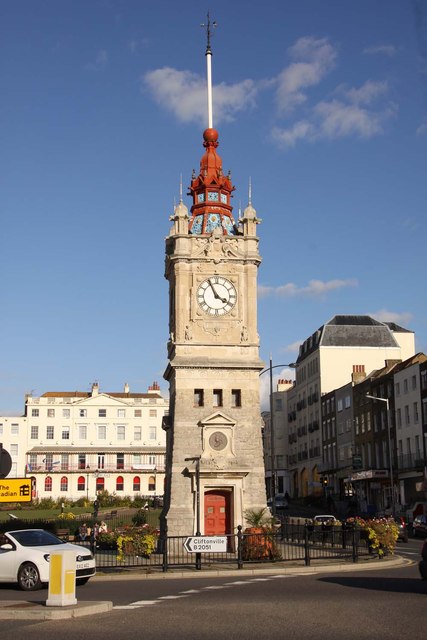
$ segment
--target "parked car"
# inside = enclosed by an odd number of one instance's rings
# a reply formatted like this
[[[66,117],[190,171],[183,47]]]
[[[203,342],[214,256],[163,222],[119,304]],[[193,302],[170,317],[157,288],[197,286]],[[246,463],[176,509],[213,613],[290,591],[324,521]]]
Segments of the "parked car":
[[[86,583],[96,572],[95,558],[87,548],[77,545],[65,542],[49,532],[42,529],[28,529],[4,532],[0,534],[0,582],[16,582],[22,590],[31,591],[38,589],[49,582],[49,568],[50,554],[60,550],[73,550],[76,554],[76,584],[81,585]]]
[[[427,515],[420,515],[415,517],[413,521],[412,527],[414,536],[427,536]]]
[[[287,509],[289,505],[288,506],[288,501],[285,496],[285,494],[279,493],[275,495],[274,501],[276,509]],[[271,498],[267,500],[267,506],[271,508],[273,506],[273,502],[272,498]]]
[[[324,524],[327,525],[334,525],[337,521],[338,523],[337,519],[334,515],[330,515],[327,514],[323,515],[317,515],[313,517],[313,524],[320,525]]]
[[[408,541],[408,530],[405,518],[400,516],[398,516],[394,518],[394,519],[398,527],[399,534],[398,535],[398,540],[400,540],[407,543]]]

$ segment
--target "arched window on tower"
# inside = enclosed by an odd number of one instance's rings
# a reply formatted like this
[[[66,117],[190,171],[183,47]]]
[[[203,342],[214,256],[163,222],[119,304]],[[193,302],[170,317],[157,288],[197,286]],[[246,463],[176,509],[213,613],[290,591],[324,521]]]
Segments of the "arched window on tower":
[[[156,481],[155,476],[150,476],[148,482],[148,490],[151,491],[155,491],[156,489]]]
[[[135,476],[133,479],[133,491],[138,492],[140,492],[141,486],[141,481],[139,476]]]
[[[84,476],[80,476],[77,481],[77,491],[85,491],[85,478]]]
[[[60,482],[60,491],[64,492],[68,491],[68,479],[66,476],[62,476]]]
[[[45,478],[44,489],[46,492],[51,492],[52,490],[52,479],[49,475]]]
[[[124,489],[124,480],[122,476],[118,476],[116,480],[116,491],[123,491]]]

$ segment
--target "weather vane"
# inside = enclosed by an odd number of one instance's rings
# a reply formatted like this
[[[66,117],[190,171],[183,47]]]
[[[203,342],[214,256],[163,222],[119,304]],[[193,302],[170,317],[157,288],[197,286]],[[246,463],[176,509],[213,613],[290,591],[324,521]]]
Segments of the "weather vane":
[[[217,26],[217,22],[215,21],[214,20],[211,24],[210,18],[210,14],[208,10],[207,17],[207,22],[205,23],[201,23],[200,27],[206,28],[207,39],[207,43],[206,54],[212,54],[212,52],[210,42],[212,33],[211,28],[211,27],[215,28]]]

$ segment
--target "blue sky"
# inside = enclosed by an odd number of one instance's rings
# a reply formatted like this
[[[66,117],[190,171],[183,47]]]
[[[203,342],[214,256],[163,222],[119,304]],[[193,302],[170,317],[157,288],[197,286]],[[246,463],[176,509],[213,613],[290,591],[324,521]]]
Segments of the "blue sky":
[[[86,390],[97,380],[104,391],[119,391],[127,381],[133,391],[144,391],[155,380],[167,391],[162,375],[167,363],[168,286],[164,276],[164,243],[182,175],[185,189],[203,154],[202,133],[207,123],[205,88],[205,32],[200,27],[208,10],[197,1],[99,0],[2,0],[0,7],[1,106],[0,203],[1,220],[0,285],[2,304],[0,344],[0,414],[21,413],[27,391],[38,395],[48,390]],[[425,215],[427,196],[427,2],[420,0],[266,0],[262,2],[218,0],[209,7],[218,24],[213,37],[214,126],[218,128],[224,169],[233,172],[235,213],[248,202],[248,181],[252,178],[252,202],[263,222],[258,228],[263,261],[259,272],[259,327],[262,357],[277,364],[295,361],[298,344],[335,314],[368,313],[381,320],[392,320],[416,332],[416,350],[427,352],[426,248]]]

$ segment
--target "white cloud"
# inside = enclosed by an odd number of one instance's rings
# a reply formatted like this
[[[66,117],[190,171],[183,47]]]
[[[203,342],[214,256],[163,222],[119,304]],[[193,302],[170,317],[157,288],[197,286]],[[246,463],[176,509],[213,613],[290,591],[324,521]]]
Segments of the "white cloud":
[[[105,67],[108,61],[108,52],[104,49],[100,49],[102,50],[98,50],[96,54],[95,61],[88,64],[87,67],[89,69],[96,70],[101,69]]]
[[[413,315],[409,312],[395,312],[385,309],[381,309],[375,312],[368,313],[370,316],[381,322],[393,322],[397,324],[405,327],[409,324],[413,317]]]
[[[321,102],[317,104],[313,111],[314,116],[318,119],[318,136],[332,139],[347,136],[354,134],[364,138],[369,138],[383,132],[382,121],[382,114],[371,112],[356,105],[347,105],[339,101],[335,100],[331,102]]]
[[[329,292],[348,287],[353,287],[358,286],[358,281],[355,279],[344,280],[336,279],[325,282],[320,280],[313,280],[309,281],[308,285],[304,287],[299,287],[293,283],[287,283],[278,287],[264,286],[258,286],[258,292],[260,297],[266,297],[270,295],[276,295],[282,297],[294,297],[298,296],[305,297],[323,297]]]
[[[293,62],[280,73],[277,79],[277,102],[280,111],[288,111],[305,102],[308,98],[302,89],[317,85],[334,66],[337,53],[327,39],[316,39],[312,37],[305,37],[298,40],[294,46],[289,49],[290,57],[299,59],[299,62]]]
[[[207,113],[206,80],[197,74],[187,71],[179,71],[169,66],[146,73],[142,80],[144,85],[149,89],[157,103],[174,114],[181,122],[205,122]],[[214,87],[213,94],[213,111],[215,124],[224,121],[232,121],[238,112],[254,106],[258,88],[252,80],[246,80],[233,85],[220,84]]]
[[[394,56],[397,52],[397,48],[393,45],[379,45],[377,46],[366,47],[363,51],[364,54],[372,55],[373,54],[380,54],[385,55],[390,57]]]
[[[362,87],[349,89],[346,93],[346,95],[350,101],[356,104],[370,104],[375,99],[388,91],[388,86],[387,82],[377,82],[369,80],[360,86]]]
[[[294,147],[298,141],[306,139],[311,142],[315,137],[316,132],[314,127],[310,122],[304,121],[299,121],[288,129],[283,129],[279,127],[274,127],[271,133],[271,138],[282,147],[289,148]]]
[[[427,134],[427,117],[424,118],[424,119],[418,128],[417,127],[416,133],[418,136],[422,136]]]
[[[301,341],[296,341],[287,345],[283,347],[282,347],[281,351],[284,353],[298,353],[300,345],[305,341],[303,340],[299,340]]]

